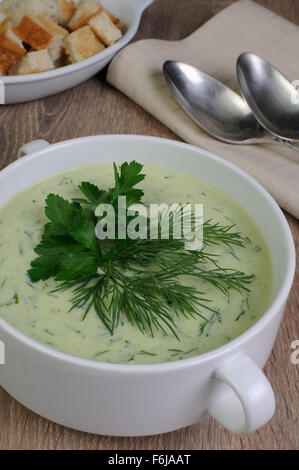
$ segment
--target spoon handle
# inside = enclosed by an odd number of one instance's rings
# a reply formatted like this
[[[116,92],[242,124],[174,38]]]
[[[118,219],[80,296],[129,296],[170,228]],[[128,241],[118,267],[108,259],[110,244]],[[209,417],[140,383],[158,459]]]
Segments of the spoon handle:
[[[276,142],[284,145],[288,146],[288,147],[293,149],[299,151],[299,144],[293,141],[276,137]]]
[[[274,143],[281,144],[293,149],[294,150],[299,151],[299,144],[291,140],[281,138],[273,135],[274,136],[269,135],[265,136],[265,134],[260,140],[259,142],[262,143]]]

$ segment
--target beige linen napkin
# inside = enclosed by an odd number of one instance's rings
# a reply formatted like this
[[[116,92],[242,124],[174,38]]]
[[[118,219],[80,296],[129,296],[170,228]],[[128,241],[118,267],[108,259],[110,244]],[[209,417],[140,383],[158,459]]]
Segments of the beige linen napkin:
[[[187,62],[214,76],[234,89],[238,90],[236,74],[236,61],[239,54],[248,51],[261,55],[278,67],[291,80],[299,80],[299,62],[298,58],[299,36],[299,27],[249,0],[241,0],[222,11],[188,37],[181,41],[143,40],[128,46],[115,57],[108,70],[107,80],[166,125],[186,142],[202,147],[219,155],[242,168],[258,180],[276,199],[282,208],[299,218],[299,152],[276,144],[258,145],[234,145],[223,143],[211,137],[201,130],[178,105],[170,92],[162,74],[162,65],[165,60],[178,60]]]

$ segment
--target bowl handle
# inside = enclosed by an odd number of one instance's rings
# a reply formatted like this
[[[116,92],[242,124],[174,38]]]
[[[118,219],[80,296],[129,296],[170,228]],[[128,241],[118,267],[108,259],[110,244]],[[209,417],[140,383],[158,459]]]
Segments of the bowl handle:
[[[31,153],[37,152],[38,151],[50,145],[49,142],[46,141],[42,139],[38,139],[30,142],[22,146],[19,150],[18,155],[18,159],[19,159]]]
[[[212,399],[209,408],[207,409],[208,413],[230,431],[237,434],[246,434],[256,430],[270,420],[274,413],[275,409],[275,399],[272,387],[260,368],[247,356],[243,356],[217,367],[213,375],[213,378],[226,384],[227,393],[222,391]]]

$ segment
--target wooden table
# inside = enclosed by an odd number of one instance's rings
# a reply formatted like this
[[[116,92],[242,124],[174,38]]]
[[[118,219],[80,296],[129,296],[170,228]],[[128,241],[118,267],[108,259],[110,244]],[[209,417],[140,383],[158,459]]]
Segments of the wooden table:
[[[258,431],[250,435],[241,437],[232,435],[211,419],[178,431],[162,435],[143,438],[117,438],[85,434],[54,424],[26,409],[7,394],[4,390],[0,389],[0,449],[106,449],[113,450],[136,449],[299,449],[298,415],[299,367],[291,363],[291,342],[299,338],[298,321],[297,317],[299,309],[299,268],[297,275],[277,342],[265,369],[267,375],[273,385],[277,400],[277,411],[271,422]],[[43,138],[52,143],[63,140],[88,135],[115,133],[131,133],[157,136],[179,140],[178,137],[123,95],[105,83],[105,72],[68,92],[37,101],[18,105],[0,107],[0,169],[15,160],[18,148],[27,142],[37,138]],[[145,13],[136,39],[143,38],[180,39],[192,32],[220,10],[232,3],[232,0],[156,0]],[[299,25],[299,3],[292,0],[259,0],[258,2]],[[297,245],[297,251],[299,256],[299,222],[287,214]]]

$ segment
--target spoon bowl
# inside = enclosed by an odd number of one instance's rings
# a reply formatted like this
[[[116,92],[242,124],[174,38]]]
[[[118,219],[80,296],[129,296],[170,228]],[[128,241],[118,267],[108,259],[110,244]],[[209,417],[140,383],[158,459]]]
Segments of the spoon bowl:
[[[242,97],[226,86],[214,78],[192,66],[181,62],[167,60],[163,66],[163,72],[167,82],[177,101],[181,105],[194,121],[202,127],[207,132],[217,138],[226,142],[243,144],[261,138],[262,134],[260,126],[246,102]]]
[[[237,71],[239,83],[244,97],[252,110],[256,118],[265,129],[276,136],[283,139],[299,140],[299,105],[293,98],[296,91],[292,83],[281,73],[267,61],[251,53],[245,52],[239,58],[237,64]]]

